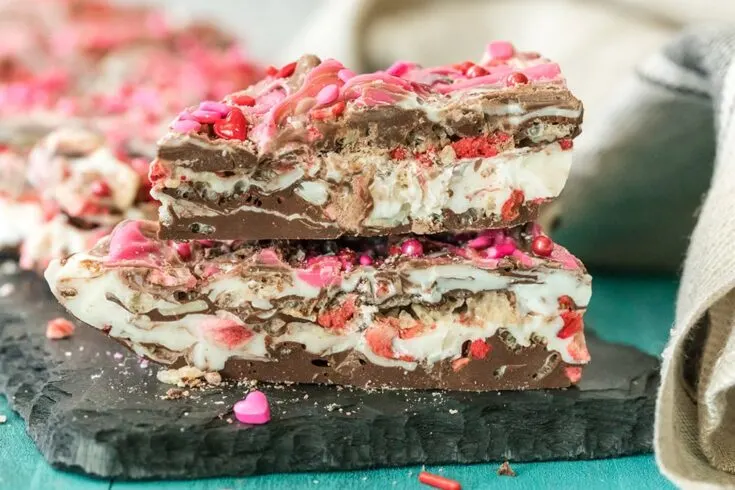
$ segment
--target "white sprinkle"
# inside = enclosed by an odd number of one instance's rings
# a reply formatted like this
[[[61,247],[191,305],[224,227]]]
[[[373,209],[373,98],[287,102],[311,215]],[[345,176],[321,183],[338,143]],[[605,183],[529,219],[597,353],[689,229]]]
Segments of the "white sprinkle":
[[[7,419],[7,416],[3,415],[0,415],[0,424],[2,424],[6,423]]]
[[[116,352],[113,356],[114,359],[121,359],[123,358],[123,354],[119,352]]]
[[[66,351],[65,354],[66,357],[70,357],[72,356],[72,352],[68,351]]]
[[[84,351],[84,346],[82,346],[84,345],[80,346],[78,350],[81,352]]]
[[[0,297],[6,297],[13,293],[15,290],[15,286],[11,283],[6,283],[1,286],[0,287]]]
[[[149,366],[149,361],[145,359],[141,361],[140,364],[139,364],[142,369],[147,369]]]
[[[458,410],[454,409],[449,409],[449,413],[453,415],[458,413]]]

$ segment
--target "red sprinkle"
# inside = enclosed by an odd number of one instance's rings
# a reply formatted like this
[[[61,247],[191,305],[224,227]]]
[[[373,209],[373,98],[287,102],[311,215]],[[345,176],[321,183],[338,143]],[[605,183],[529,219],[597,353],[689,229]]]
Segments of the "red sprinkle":
[[[533,239],[531,247],[534,254],[538,256],[545,257],[550,256],[553,250],[554,245],[551,239],[543,235],[539,235]]]
[[[475,339],[470,345],[470,352],[471,356],[475,359],[482,359],[486,358],[493,348],[483,339]]]
[[[462,490],[461,484],[458,481],[449,479],[441,476],[424,471],[419,473],[419,482],[429,486],[443,490]]]
[[[339,101],[334,104],[330,106],[318,109],[312,110],[310,113],[312,119],[318,120],[322,120],[334,117],[335,119],[344,112],[346,105],[345,101]]]
[[[526,75],[522,73],[518,72],[514,72],[509,75],[506,79],[506,86],[514,86],[518,85],[527,84],[529,81]]]
[[[560,309],[565,310],[571,310],[573,309],[575,305],[573,300],[570,296],[566,295],[563,295],[558,298],[558,304]]]
[[[399,146],[391,150],[389,154],[391,159],[396,160],[402,160],[406,159],[408,153],[406,149],[403,147]]]
[[[405,255],[416,257],[422,256],[424,253],[423,245],[419,240],[415,239],[408,239],[401,244],[401,252]]]
[[[250,107],[255,105],[256,101],[255,98],[245,94],[236,94],[231,96],[231,100],[237,105],[246,106]]]
[[[270,76],[274,76],[280,71],[274,66],[271,65],[266,68],[266,75]]]
[[[95,196],[100,197],[107,197],[111,195],[111,189],[107,182],[103,180],[95,180],[91,185],[91,191]]]
[[[479,65],[475,65],[471,67],[466,71],[466,76],[469,78],[474,78],[487,75],[489,73],[486,69]]]
[[[522,190],[516,189],[512,191],[512,193],[508,200],[506,200],[501,209],[501,215],[504,221],[509,222],[513,221],[519,218],[520,214],[520,205],[525,201],[525,196]]]
[[[213,128],[214,132],[223,139],[232,140],[244,140],[247,136],[247,121],[242,111],[238,108],[232,108],[225,118],[219,120],[214,123]]]
[[[187,261],[191,256],[191,248],[189,243],[185,242],[177,242],[173,244],[176,251],[182,260]]]
[[[47,323],[46,338],[53,340],[58,340],[68,338],[74,333],[75,327],[73,323],[66,319],[59,317],[51,320]]]
[[[476,64],[470,61],[466,61],[461,63],[453,65],[455,69],[462,72],[463,74],[467,73],[468,70],[474,66]]]
[[[454,372],[457,372],[464,368],[470,362],[470,358],[462,357],[451,362],[451,366]]]
[[[572,149],[573,145],[573,140],[570,138],[566,138],[559,140],[559,144],[562,150],[567,150]]]
[[[564,325],[561,330],[557,333],[557,338],[565,339],[570,337],[583,330],[583,322],[581,314],[576,311],[563,311],[560,315],[564,323]]]
[[[283,66],[275,75],[278,78],[284,78],[289,77],[294,73],[296,66],[296,62],[292,62]]]

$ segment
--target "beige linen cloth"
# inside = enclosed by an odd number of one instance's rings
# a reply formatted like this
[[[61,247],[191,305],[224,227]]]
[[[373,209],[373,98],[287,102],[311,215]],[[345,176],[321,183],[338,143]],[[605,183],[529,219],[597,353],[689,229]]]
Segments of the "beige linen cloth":
[[[521,48],[539,50],[561,63],[573,91],[586,103],[585,131],[578,141],[575,168],[563,196],[553,206],[545,220],[554,226],[556,239],[592,266],[632,270],[683,271],[671,340],[665,352],[655,431],[656,458],[663,473],[681,488],[735,487],[735,277],[735,69],[729,65],[735,50],[735,2],[669,0],[600,2],[584,1],[336,0],[323,3],[279,61],[289,61],[305,51],[339,59],[354,69],[373,69],[387,66],[396,59],[418,60],[427,64],[479,58],[478,48],[491,39],[511,39]],[[687,24],[730,19],[734,28],[700,27],[681,32]]]

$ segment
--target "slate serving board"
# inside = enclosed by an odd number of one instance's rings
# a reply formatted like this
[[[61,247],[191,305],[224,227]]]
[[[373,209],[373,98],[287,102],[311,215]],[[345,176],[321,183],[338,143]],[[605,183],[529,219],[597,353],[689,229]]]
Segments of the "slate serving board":
[[[42,280],[29,273],[17,273],[7,265],[0,267],[0,389],[26,422],[28,432],[51,465],[94,475],[124,479],[187,478],[317,470],[341,470],[400,465],[468,463],[503,460],[524,461],[603,458],[651,451],[655,392],[658,381],[658,360],[634,349],[589,338],[589,349],[593,358],[578,389],[549,391],[468,393],[420,391],[366,391],[311,385],[289,386],[259,385],[270,399],[273,421],[261,427],[228,422],[232,405],[248,391],[244,386],[223,386],[191,391],[191,397],[174,400],[161,399],[170,387],[157,382],[155,365],[147,365],[99,332],[89,327],[79,327],[71,339],[52,342],[44,337],[46,321],[63,314]]]

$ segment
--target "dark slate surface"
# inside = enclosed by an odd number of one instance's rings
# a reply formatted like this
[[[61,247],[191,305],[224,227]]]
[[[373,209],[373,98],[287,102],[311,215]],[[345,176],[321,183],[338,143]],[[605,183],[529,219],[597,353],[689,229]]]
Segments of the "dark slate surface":
[[[260,386],[271,401],[273,419],[268,425],[251,427],[228,421],[230,407],[246,393],[246,388],[234,386],[193,390],[190,398],[175,400],[160,399],[170,387],[156,381],[154,366],[141,366],[140,360],[93,328],[81,327],[70,340],[51,342],[44,338],[46,321],[63,313],[42,281],[31,274],[0,274],[0,284],[13,284],[14,291],[9,293],[10,286],[0,286],[0,388],[27,423],[29,433],[47,460],[56,466],[101,476],[129,479],[166,477],[184,478],[314,470],[341,470],[398,465],[468,463],[507,459],[514,461],[597,458],[650,452],[658,361],[633,349],[590,338],[589,347],[593,360],[579,389],[557,391],[468,393],[387,391],[375,392],[315,386]]]

